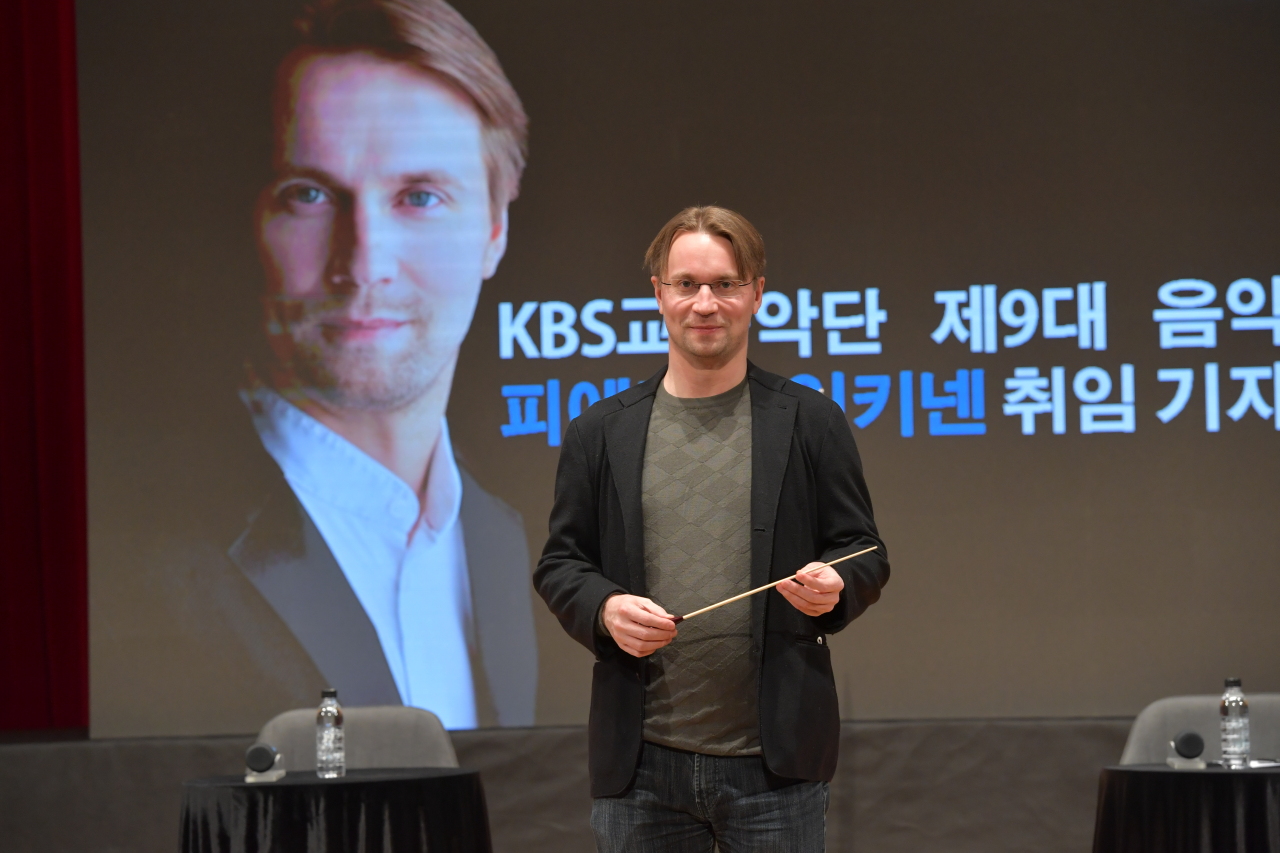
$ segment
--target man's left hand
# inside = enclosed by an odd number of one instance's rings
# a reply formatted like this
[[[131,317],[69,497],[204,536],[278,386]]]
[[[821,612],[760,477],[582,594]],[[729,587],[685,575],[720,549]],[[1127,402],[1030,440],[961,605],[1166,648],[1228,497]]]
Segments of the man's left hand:
[[[788,602],[803,613],[816,617],[829,612],[838,604],[840,593],[844,587],[844,581],[836,570],[819,562],[812,562],[802,569],[797,579],[779,584],[776,588]],[[809,570],[822,566],[815,571]]]

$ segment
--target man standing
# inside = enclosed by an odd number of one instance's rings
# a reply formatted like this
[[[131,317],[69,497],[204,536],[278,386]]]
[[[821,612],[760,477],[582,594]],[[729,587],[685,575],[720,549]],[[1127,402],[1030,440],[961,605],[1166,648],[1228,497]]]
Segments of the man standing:
[[[826,637],[843,628],[877,599],[890,574],[851,432],[840,407],[819,393],[764,371],[747,361],[748,329],[763,297],[765,256],[761,236],[745,218],[722,207],[694,207],[682,211],[661,229],[645,257],[670,340],[669,365],[648,381],[600,402],[570,424],[562,446],[548,541],[535,574],[535,586],[567,631],[595,654],[589,737],[593,826],[600,851],[710,851],[715,843],[725,850],[822,851],[827,787],[836,767],[840,718]],[[816,569],[771,591],[677,624],[673,618],[803,568]],[[834,567],[817,568],[826,562],[871,546],[878,550]]]

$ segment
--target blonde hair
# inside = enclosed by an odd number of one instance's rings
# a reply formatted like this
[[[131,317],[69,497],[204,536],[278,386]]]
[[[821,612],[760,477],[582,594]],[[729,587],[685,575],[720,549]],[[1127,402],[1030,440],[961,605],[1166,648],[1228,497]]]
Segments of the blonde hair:
[[[518,96],[503,71],[497,57],[467,20],[444,0],[314,0],[294,24],[302,39],[298,47],[337,52],[366,49],[392,59],[406,62],[441,76],[471,99],[480,116],[491,209],[495,215],[516,198],[527,155],[528,119]]]
[[[764,274],[766,262],[763,238],[755,227],[743,216],[727,208],[712,205],[689,207],[681,211],[665,224],[651,243],[645,255],[644,263],[651,275],[660,278],[665,274],[670,247],[678,235],[684,233],[706,233],[724,238],[731,243],[739,275],[745,280],[754,280]]]

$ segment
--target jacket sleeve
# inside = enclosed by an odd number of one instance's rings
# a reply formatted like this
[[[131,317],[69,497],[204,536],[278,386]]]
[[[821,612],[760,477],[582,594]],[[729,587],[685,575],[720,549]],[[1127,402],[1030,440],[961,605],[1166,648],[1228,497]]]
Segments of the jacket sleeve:
[[[604,576],[602,569],[599,509],[599,492],[604,473],[603,450],[593,455],[587,452],[576,420],[569,425],[561,450],[556,479],[554,501],[549,522],[549,537],[533,576],[534,586],[568,634],[600,658],[619,652],[611,637],[598,634],[596,630],[597,615],[605,599],[613,594],[628,592]]]
[[[823,563],[874,546],[877,550],[834,566],[844,581],[845,586],[835,609],[817,619],[824,633],[834,633],[841,630],[879,599],[882,587],[888,582],[890,571],[886,548],[878,533],[857,447],[850,428],[841,411],[833,404],[829,410],[819,456],[815,465],[817,518],[817,527]]]

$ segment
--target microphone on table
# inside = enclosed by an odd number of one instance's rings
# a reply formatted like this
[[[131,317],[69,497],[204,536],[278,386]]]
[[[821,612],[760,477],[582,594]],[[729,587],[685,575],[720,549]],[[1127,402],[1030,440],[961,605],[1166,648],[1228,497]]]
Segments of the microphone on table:
[[[1174,753],[1166,759],[1166,763],[1173,769],[1205,769],[1207,765],[1200,757],[1203,752],[1205,744],[1201,735],[1194,731],[1188,730],[1179,733],[1169,744]]]
[[[285,768],[280,766],[281,754],[274,746],[261,742],[256,742],[248,748],[245,755],[246,770],[245,781],[249,783],[266,782],[276,782],[286,774]]]
[[[1181,757],[1189,759],[1198,758],[1203,752],[1205,744],[1202,737],[1194,731],[1184,731],[1177,735],[1173,742],[1174,749]]]

